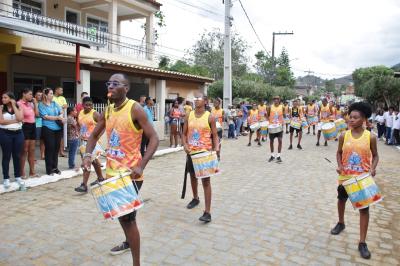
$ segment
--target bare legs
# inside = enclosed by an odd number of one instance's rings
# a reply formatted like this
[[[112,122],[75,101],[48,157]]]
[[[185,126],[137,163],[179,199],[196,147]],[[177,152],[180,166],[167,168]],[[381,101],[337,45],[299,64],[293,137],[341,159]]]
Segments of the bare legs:
[[[208,177],[202,179],[202,183],[204,192],[205,202],[205,212],[210,213],[211,205],[212,190],[211,188],[210,177]],[[191,175],[190,177],[191,179],[191,184],[193,196],[194,199],[198,199],[198,181],[196,177]]]
[[[35,164],[35,140],[25,140],[24,143],[24,147],[22,151],[20,160],[21,168],[21,176],[25,176],[25,163],[27,157],[30,170],[29,171],[29,176],[34,176],[35,174],[35,168],[34,170]]]
[[[360,243],[365,243],[368,229],[369,221],[369,208],[365,208],[360,210]],[[339,223],[345,224],[344,223],[344,214],[345,210],[346,200],[338,200],[338,206],[337,204],[338,209],[338,213]]]
[[[122,227],[126,237],[127,242],[129,243],[129,248],[130,246],[133,262],[133,266],[139,266],[140,264],[140,234],[137,226],[136,221],[131,221],[127,219],[119,219],[119,221]]]

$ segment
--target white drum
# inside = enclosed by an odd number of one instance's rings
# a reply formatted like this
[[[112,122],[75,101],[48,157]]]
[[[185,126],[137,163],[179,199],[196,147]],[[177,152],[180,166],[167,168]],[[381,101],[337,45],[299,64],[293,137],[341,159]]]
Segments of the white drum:
[[[251,125],[250,126],[250,130],[254,132],[255,131],[256,131],[260,128],[260,124],[261,123],[257,122]]]
[[[216,125],[217,131],[222,131],[222,126],[220,122],[216,121]]]
[[[274,134],[279,133],[283,131],[283,128],[281,124],[272,124],[268,126],[268,130],[270,134]]]

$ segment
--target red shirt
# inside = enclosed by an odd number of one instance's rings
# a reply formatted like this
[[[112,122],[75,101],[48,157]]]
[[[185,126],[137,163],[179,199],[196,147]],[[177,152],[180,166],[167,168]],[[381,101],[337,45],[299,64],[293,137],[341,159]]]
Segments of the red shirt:
[[[76,104],[75,108],[76,108],[78,115],[82,109],[83,111],[83,104],[82,103],[77,103],[79,104]]]

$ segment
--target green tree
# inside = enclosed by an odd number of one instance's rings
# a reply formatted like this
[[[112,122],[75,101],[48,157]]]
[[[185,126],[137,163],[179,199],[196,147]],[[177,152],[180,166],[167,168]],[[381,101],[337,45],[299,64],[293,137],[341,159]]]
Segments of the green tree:
[[[217,29],[208,33],[203,33],[200,38],[195,44],[189,52],[194,65],[204,66],[216,81],[223,78],[224,64],[224,35]],[[248,59],[245,53],[248,48],[247,44],[239,34],[233,34],[231,42],[232,52],[231,51],[232,59],[232,74],[235,78],[247,73],[247,65]]]
[[[210,75],[207,68],[202,66],[196,65],[191,65],[185,61],[183,60],[177,60],[174,64],[167,68],[169,69],[167,70],[179,72],[183,73],[196,75],[209,77]]]
[[[353,78],[355,87],[355,91],[356,95],[364,98],[376,106],[379,103],[384,103],[388,106],[393,104],[397,104],[400,100],[400,80],[394,77],[394,71],[386,66],[374,66],[372,67],[362,68],[356,69],[353,73]]]
[[[159,64],[159,68],[164,69],[168,70],[167,69],[169,68],[170,60],[169,58],[165,56],[161,56],[160,59]]]

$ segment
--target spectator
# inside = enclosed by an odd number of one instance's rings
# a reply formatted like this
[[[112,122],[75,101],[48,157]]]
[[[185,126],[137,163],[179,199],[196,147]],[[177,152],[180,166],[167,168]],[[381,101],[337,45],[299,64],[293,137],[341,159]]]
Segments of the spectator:
[[[81,102],[76,104],[76,108],[75,106],[78,116],[81,110],[83,110],[84,106],[83,108],[83,104],[82,102],[83,98],[87,97],[89,96],[87,92],[82,92],[81,95]]]
[[[49,88],[44,90],[42,102],[39,105],[39,113],[42,118],[42,135],[44,140],[45,148],[45,156],[46,174],[49,175],[58,174],[62,174],[58,168],[58,152],[60,148],[60,143],[62,135],[62,126],[66,121],[63,117],[63,110],[57,103],[53,101],[53,90]]]
[[[22,99],[18,101],[18,105],[21,109],[23,113],[23,122],[22,129],[24,136],[24,146],[21,155],[21,176],[25,178],[25,163],[27,156],[30,170],[29,173],[29,177],[39,177],[35,172],[35,151],[36,131],[35,118],[38,114],[38,104],[35,98],[33,98],[32,89],[24,89],[22,92]]]
[[[232,105],[230,105],[227,111],[227,115],[228,129],[228,138],[237,138],[235,134],[235,124],[234,120],[235,120],[237,113],[236,115],[236,110],[234,109]]]
[[[2,167],[4,182],[3,180],[3,185],[6,190],[10,187],[9,165],[11,157],[13,158],[14,175],[17,182],[21,188],[25,185],[22,180],[20,172],[20,155],[22,150],[24,139],[22,128],[23,113],[16,102],[15,97],[11,92],[7,92],[2,95],[2,104],[0,107],[0,143],[2,150]]]
[[[186,101],[186,103],[184,107],[185,114],[188,115],[193,109],[192,105],[190,101]]]
[[[77,151],[79,143],[79,126],[76,119],[78,114],[76,108],[71,107],[67,107],[67,130],[68,152],[68,163],[69,169],[74,169],[75,167],[75,158]],[[78,170],[78,168],[75,169]]]
[[[152,108],[154,105],[154,104],[153,100],[149,97],[148,96],[145,100],[145,103],[144,110],[147,116],[147,118],[150,124],[154,126],[154,115],[152,109]],[[143,133],[142,137],[141,148],[141,155],[143,156],[146,150],[147,150],[147,146],[149,142],[149,140]]]
[[[383,115],[383,110],[378,110],[377,115],[376,114],[375,120],[377,124],[378,136],[378,140],[381,140],[383,135],[384,135],[385,131],[385,119]]]
[[[236,124],[236,137],[241,135],[241,130],[243,122],[243,112],[241,108],[241,106],[239,103],[236,108],[237,109],[236,111],[237,115]]]
[[[400,113],[397,111],[395,111],[394,114],[393,131],[393,135],[396,146],[399,146],[400,144]]]
[[[249,110],[247,108],[244,101],[243,103],[242,101],[241,105],[241,109],[243,114],[242,120],[243,122],[242,126],[243,124],[243,127],[247,127],[247,123]]]
[[[67,102],[64,96],[63,95],[63,88],[61,87],[57,87],[54,91],[54,95],[53,99],[62,109],[64,114],[66,112],[67,106]],[[66,156],[64,152],[64,147],[63,132],[61,135],[61,141],[59,149],[59,154],[61,157],[65,157]],[[60,128],[63,129],[63,128],[64,127]]]
[[[392,107],[390,107],[388,111],[384,113],[384,117],[386,130],[386,143],[387,145],[391,145],[392,143],[392,136],[393,118],[393,112],[394,108]]]
[[[141,95],[139,99],[139,104],[143,107],[144,107],[146,103],[145,102],[145,101],[147,97],[148,96],[142,95]]]
[[[41,119],[39,112],[36,116],[35,120],[36,132],[36,140],[39,141],[40,149],[40,156],[41,160],[44,160],[44,143],[41,132],[42,132],[42,117]],[[42,100],[42,90],[37,90],[35,93],[35,99],[39,106],[39,104]]]

